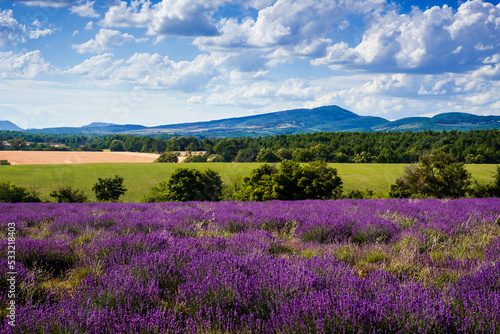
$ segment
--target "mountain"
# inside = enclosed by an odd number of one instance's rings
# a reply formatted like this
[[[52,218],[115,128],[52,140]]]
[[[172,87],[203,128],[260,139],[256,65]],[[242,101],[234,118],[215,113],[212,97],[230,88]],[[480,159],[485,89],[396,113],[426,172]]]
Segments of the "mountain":
[[[433,117],[412,117],[391,121],[379,117],[361,116],[337,106],[326,106],[312,109],[295,109],[243,117],[239,117],[202,122],[171,124],[152,127],[130,124],[121,125],[110,123],[96,122],[80,127],[66,127],[24,130],[31,133],[70,134],[135,134],[139,135],[170,134],[178,136],[219,137],[267,136],[281,134],[295,134],[324,131],[328,132],[347,131],[391,131],[454,130],[467,131],[477,129],[483,129],[500,128],[500,116],[481,116],[470,114],[453,112],[440,114]],[[15,124],[4,120],[0,125],[9,124],[21,131]]]
[[[139,130],[147,128],[147,127],[140,125],[129,124],[121,125],[110,123],[96,122],[91,123],[91,124],[80,127],[57,127],[53,128],[33,129],[27,129],[26,132],[35,133],[58,134],[107,134],[128,133],[132,131]]]
[[[385,119],[376,117],[366,116],[360,116],[354,113],[336,106],[328,106],[311,109],[296,109],[257,115],[202,122],[162,125],[132,132],[138,134],[167,133],[200,136],[214,136],[229,137],[252,136],[264,136],[280,134],[292,134],[323,131],[372,131],[371,127],[383,124],[387,122]]]
[[[1,121],[0,122],[0,130],[17,131],[24,131],[24,130],[13,123],[9,121],[5,120]]]

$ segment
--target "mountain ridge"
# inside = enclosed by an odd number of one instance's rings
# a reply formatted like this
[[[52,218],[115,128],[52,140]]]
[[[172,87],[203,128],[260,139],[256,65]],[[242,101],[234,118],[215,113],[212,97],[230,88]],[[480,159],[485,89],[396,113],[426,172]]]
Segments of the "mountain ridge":
[[[0,130],[21,131],[33,133],[66,134],[131,134],[142,135],[167,134],[187,136],[212,137],[230,137],[263,136],[282,134],[294,134],[323,131],[328,132],[334,132],[345,131],[349,132],[358,131],[366,132],[389,131],[455,130],[466,131],[480,129],[500,128],[500,116],[481,116],[472,114],[456,112],[444,113],[429,117],[410,117],[392,121],[380,117],[370,116],[362,116],[337,106],[325,106],[309,109],[302,108],[255,115],[200,122],[169,124],[150,127],[134,124],[120,124],[96,122],[80,127],[61,127],[23,130],[10,121],[0,121]]]

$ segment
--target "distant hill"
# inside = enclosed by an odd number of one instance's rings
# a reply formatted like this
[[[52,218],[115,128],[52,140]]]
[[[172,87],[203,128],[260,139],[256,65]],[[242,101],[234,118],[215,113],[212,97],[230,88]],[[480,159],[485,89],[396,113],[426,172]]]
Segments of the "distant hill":
[[[128,133],[132,131],[139,130],[147,128],[147,127],[140,125],[135,125],[131,124],[121,125],[111,123],[95,122],[91,123],[91,124],[80,127],[57,127],[53,128],[33,129],[27,129],[26,132],[35,133],[60,134],[107,134]]]
[[[17,131],[22,131],[24,130],[11,122],[6,120],[2,120],[1,122],[0,120],[0,130]]]
[[[120,125],[110,123],[96,122],[80,127],[66,127],[25,130],[32,133],[69,134],[126,134],[149,135],[164,133],[175,135],[205,137],[222,137],[267,136],[281,134],[292,134],[316,132],[361,131],[367,132],[378,131],[391,131],[454,130],[467,131],[477,129],[483,129],[500,128],[500,116],[480,116],[471,114],[454,112],[440,114],[433,117],[413,117],[390,121],[380,117],[361,116],[337,106],[325,106],[311,109],[296,109],[256,115],[201,122],[174,124],[150,127],[130,124]],[[0,128],[5,123],[15,127],[17,131],[23,131],[13,123],[6,121],[1,121]]]

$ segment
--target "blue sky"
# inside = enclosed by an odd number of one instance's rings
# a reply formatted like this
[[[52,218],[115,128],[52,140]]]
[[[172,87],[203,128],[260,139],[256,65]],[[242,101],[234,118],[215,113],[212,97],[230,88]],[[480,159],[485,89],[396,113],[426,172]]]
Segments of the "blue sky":
[[[148,126],[243,116],[295,108],[337,105],[362,115],[372,115],[392,119],[413,116],[430,116],[444,112],[466,112],[482,115],[500,115],[500,6],[498,1],[284,0],[192,0],[134,1],[42,0],[0,1],[0,120],[9,120],[24,128],[84,125],[94,121],[141,124]]]

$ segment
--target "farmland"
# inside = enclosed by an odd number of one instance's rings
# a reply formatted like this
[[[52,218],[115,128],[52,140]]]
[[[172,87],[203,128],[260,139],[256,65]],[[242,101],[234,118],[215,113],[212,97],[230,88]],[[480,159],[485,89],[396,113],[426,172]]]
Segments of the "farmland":
[[[500,199],[435,200],[373,200],[236,202],[136,204],[132,203],[40,204],[0,204],[0,230],[4,240],[15,224],[16,267],[16,328],[8,325],[7,294],[0,294],[2,319],[0,333],[350,333],[447,333],[500,332]],[[7,268],[7,242],[1,242],[0,265]],[[3,270],[0,277],[1,291],[7,291],[9,275]]]
[[[126,202],[138,202],[146,195],[150,188],[167,179],[176,168],[187,167],[203,170],[209,168],[220,173],[224,182],[231,182],[236,177],[243,177],[249,175],[250,171],[260,165],[259,163],[200,163],[178,164],[126,163],[105,163],[101,164],[34,165],[0,166],[0,182],[8,181],[35,191],[39,192],[43,200],[50,200],[49,193],[57,188],[70,185],[82,190],[88,195],[90,200],[96,200],[91,189],[99,177],[110,177],[116,174],[125,179],[124,185],[129,190],[121,199]],[[367,189],[373,190],[376,196],[381,197],[388,191],[390,186],[405,170],[408,164],[347,164],[333,163],[328,165],[336,168],[344,183],[344,191],[357,190],[363,191]],[[495,165],[480,165],[473,164],[465,166],[482,185],[490,182],[495,171]]]

